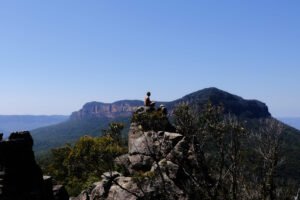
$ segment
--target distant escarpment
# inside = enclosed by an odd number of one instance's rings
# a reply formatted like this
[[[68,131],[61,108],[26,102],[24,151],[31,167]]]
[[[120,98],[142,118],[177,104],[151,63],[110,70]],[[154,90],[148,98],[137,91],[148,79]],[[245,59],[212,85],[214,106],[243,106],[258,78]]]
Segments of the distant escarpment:
[[[263,103],[257,100],[246,100],[241,97],[234,95],[216,88],[207,88],[190,94],[183,97],[174,101],[168,102],[157,102],[156,105],[164,104],[172,114],[172,110],[178,105],[182,103],[185,103],[196,109],[201,110],[205,104],[209,101],[214,105],[223,105],[226,113],[230,113],[243,118],[265,118],[271,116],[265,103]],[[73,112],[70,118],[72,120],[79,120],[93,118],[111,118],[126,117],[130,117],[132,113],[136,110],[136,108],[143,105],[143,102],[138,100],[123,100],[112,103],[91,102],[84,105],[79,111]]]
[[[131,116],[132,112],[139,106],[143,105],[143,101],[133,100],[122,100],[124,101],[120,101],[113,103],[109,104],[111,103],[92,102],[85,104],[81,110],[72,113],[70,117],[71,120],[79,120],[91,118],[109,118],[126,117]]]
[[[83,108],[78,111],[72,113],[71,117],[65,122],[59,124],[37,129],[32,131],[32,134],[36,142],[35,149],[37,152],[49,150],[51,148],[60,146],[67,142],[71,143],[75,141],[80,137],[87,134],[94,136],[101,134],[101,130],[105,129],[109,123],[115,121],[125,123],[125,130],[129,129],[130,118],[132,114],[139,106],[143,105],[143,101],[135,100],[123,100],[112,103],[91,102],[84,105]],[[216,88],[207,88],[190,94],[171,102],[160,102],[153,99],[156,103],[156,107],[163,103],[169,111],[170,116],[176,106],[182,103],[187,103],[194,110],[196,110],[199,114],[203,108],[209,101],[214,105],[222,104],[225,110],[225,113],[230,113],[240,118],[252,119],[267,118],[271,116],[266,105],[260,101],[254,100],[246,100],[241,97],[234,95]]]

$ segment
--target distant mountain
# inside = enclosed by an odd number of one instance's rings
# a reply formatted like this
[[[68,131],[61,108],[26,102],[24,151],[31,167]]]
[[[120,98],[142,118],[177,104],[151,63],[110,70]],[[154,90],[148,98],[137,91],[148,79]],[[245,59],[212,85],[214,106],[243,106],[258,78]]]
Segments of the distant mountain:
[[[6,135],[12,132],[19,131],[36,129],[37,128],[51,125],[60,123],[61,122],[68,120],[68,116],[56,115],[48,116],[44,115],[40,116],[30,115],[0,115],[0,127],[1,131],[0,132],[4,132]]]
[[[286,124],[295,128],[299,130],[300,130],[300,117],[284,117],[286,118],[282,117],[284,118],[278,118],[278,119]]]
[[[87,134],[95,136],[101,134],[101,130],[107,127],[108,123],[115,121],[123,122],[128,125],[133,111],[139,106],[143,105],[143,101],[135,100],[124,100],[111,103],[91,102],[84,105],[82,109],[73,113],[68,120],[57,125],[40,128],[32,131],[32,135],[35,140],[35,151],[44,151],[54,147],[60,146],[68,142],[72,142],[76,140],[81,136]],[[230,113],[229,112],[239,117],[253,119],[270,117],[271,116],[266,105],[263,103],[256,100],[246,100],[240,97],[218,89],[216,88],[207,88],[185,96],[177,100],[169,102],[157,102],[157,105],[163,103],[168,109],[170,113],[179,103],[188,103],[194,108],[201,109],[209,100],[214,104],[223,104],[226,113]]]
[[[240,97],[218,89],[216,88],[207,88],[190,94],[183,97],[177,100],[169,102],[157,102],[156,105],[163,104],[169,109],[170,113],[178,104],[185,103],[189,104],[199,108],[199,110],[210,100],[214,105],[218,105],[223,104],[225,109],[225,113],[231,113],[237,116],[244,118],[261,118],[270,117],[271,115],[268,110],[268,107],[263,103],[259,101],[255,100],[246,100]],[[143,105],[143,101],[135,100],[123,100],[112,103],[91,102],[84,105],[79,111],[73,112],[70,118],[72,120],[83,120],[93,118],[110,118],[127,117],[131,116],[133,111],[138,107]]]
[[[93,118],[111,118],[126,117],[130,116],[135,109],[139,106],[143,106],[143,102],[138,100],[121,100],[123,101],[119,101],[112,103],[91,102],[84,105],[82,109],[76,112],[73,112],[71,116],[70,117],[71,120],[83,120]]]
[[[268,110],[266,104],[256,100],[246,100],[241,97],[229,93],[213,87],[212,88],[208,88],[192,93],[181,98],[177,100],[167,103],[165,103],[168,109],[171,110],[177,105],[183,102],[188,104],[199,110],[201,110],[205,104],[209,101],[214,105],[218,105],[223,104],[225,113],[230,113],[235,115],[241,118],[261,118],[272,117]]]

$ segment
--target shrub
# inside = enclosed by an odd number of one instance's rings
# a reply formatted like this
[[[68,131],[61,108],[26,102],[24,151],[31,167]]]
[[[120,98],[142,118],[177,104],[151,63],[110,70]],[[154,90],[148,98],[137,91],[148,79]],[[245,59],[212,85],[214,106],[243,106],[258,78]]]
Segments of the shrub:
[[[141,125],[144,131],[150,131],[148,130],[159,131],[165,131],[174,132],[175,130],[175,128],[173,127],[169,121],[168,116],[162,112],[160,111],[154,110],[152,111],[140,113],[134,113],[132,118],[131,122],[136,123],[139,125]]]

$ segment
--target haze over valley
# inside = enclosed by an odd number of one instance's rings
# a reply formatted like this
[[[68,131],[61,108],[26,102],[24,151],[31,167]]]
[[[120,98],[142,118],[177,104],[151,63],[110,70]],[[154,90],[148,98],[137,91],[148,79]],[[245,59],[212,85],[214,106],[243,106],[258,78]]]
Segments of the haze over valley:
[[[49,116],[43,115],[40,116],[36,115],[0,115],[0,132],[4,133],[5,136],[13,132],[22,131],[27,131],[46,126],[57,124],[64,121],[68,119],[68,116],[58,115]]]

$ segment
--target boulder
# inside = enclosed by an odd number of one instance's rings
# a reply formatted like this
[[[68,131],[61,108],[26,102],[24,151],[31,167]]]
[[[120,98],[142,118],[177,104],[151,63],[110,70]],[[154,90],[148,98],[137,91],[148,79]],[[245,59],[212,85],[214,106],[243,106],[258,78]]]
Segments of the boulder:
[[[94,189],[92,190],[91,195],[91,199],[96,200],[101,200],[106,198],[107,196],[108,191],[105,190],[103,181],[95,183],[94,184],[96,185]]]
[[[128,157],[129,159],[130,164],[129,166],[129,170],[132,174],[133,171],[131,170],[140,171],[148,171],[150,170],[152,165],[154,161],[152,157],[145,155],[139,154],[135,154],[137,155],[132,155]]]
[[[178,133],[176,133],[164,132],[164,136],[165,138],[163,139],[172,141],[173,146],[175,146],[184,136]]]
[[[165,175],[169,178],[171,179],[175,179],[177,178],[177,174],[179,167],[177,164],[175,164],[172,162],[165,159],[162,160],[157,163],[154,163],[152,166],[151,171],[154,172],[159,173],[158,170],[159,170]]]
[[[128,159],[129,154],[124,154],[120,156],[119,156],[114,159],[115,164],[126,167],[128,167],[130,163],[129,158]]]
[[[174,147],[183,137],[181,134],[175,133],[165,132],[161,131],[157,132],[153,131],[143,132],[136,124],[132,124],[130,128],[129,134],[128,137],[128,143],[129,153],[130,155],[141,154],[148,156],[153,156],[155,153],[157,157],[158,156],[162,157],[168,154]]]
[[[116,182],[118,183],[114,184],[113,184],[109,191],[109,193],[107,199],[108,200],[137,200],[139,196],[140,198],[142,192],[138,186],[133,180],[131,177],[119,177]]]

